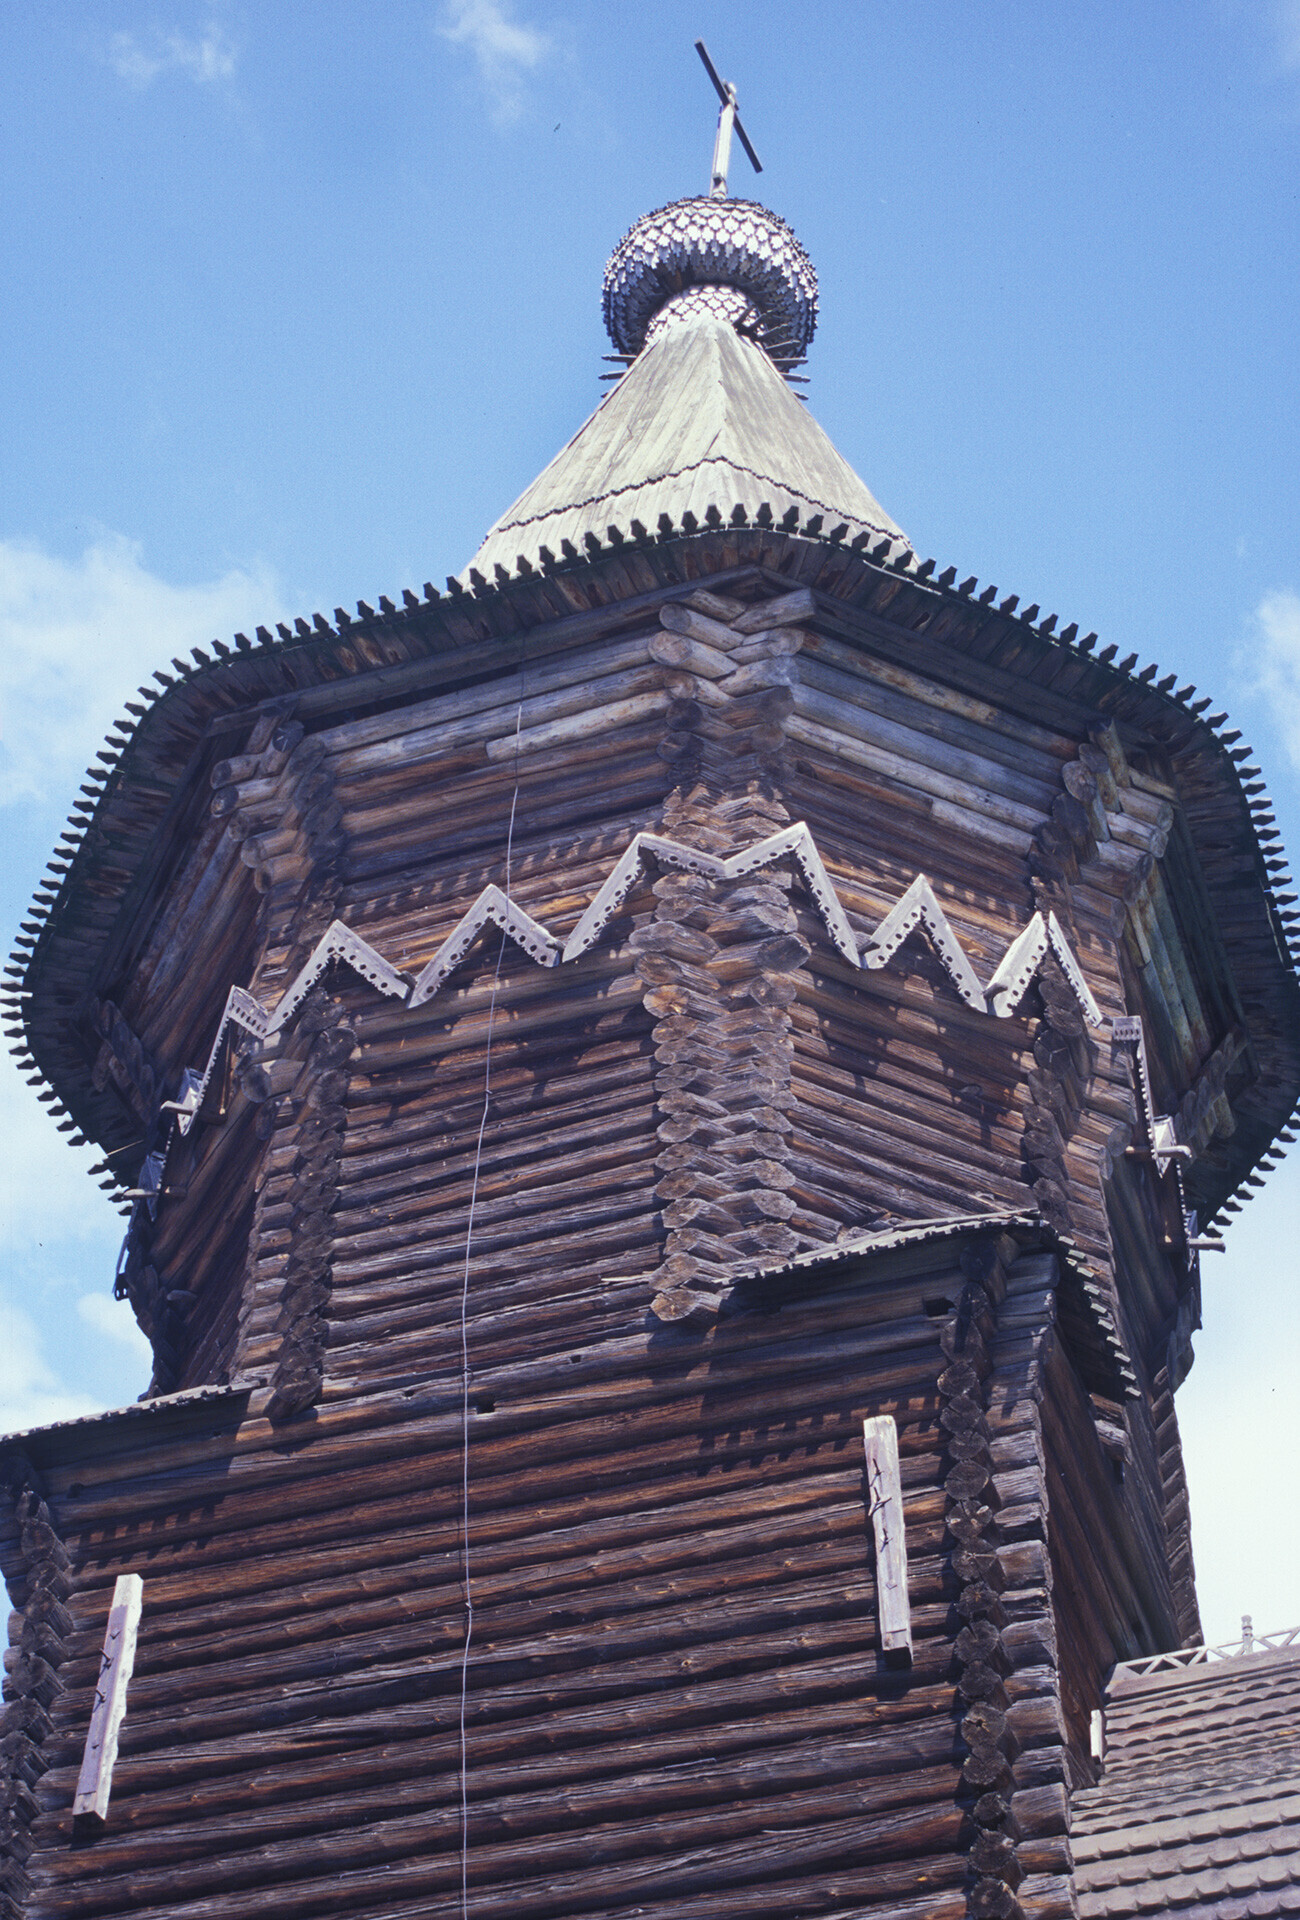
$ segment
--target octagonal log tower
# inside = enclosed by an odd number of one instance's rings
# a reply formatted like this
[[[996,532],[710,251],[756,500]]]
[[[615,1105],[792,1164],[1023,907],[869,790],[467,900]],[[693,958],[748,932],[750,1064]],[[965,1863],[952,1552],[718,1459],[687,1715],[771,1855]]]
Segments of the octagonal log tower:
[[[154,1346],[154,1380],[141,1405],[6,1441],[0,1559],[13,1596],[0,1908],[8,1916],[460,1915],[1060,1915],[1076,1913],[1069,1801],[1096,1780],[1088,1727],[1113,1666],[1199,1639],[1174,1397],[1198,1322],[1200,1242],[1266,1162],[1300,1092],[1291,902],[1259,835],[1259,773],[1195,692],[917,554],[788,386],[816,321],[816,276],[785,223],[747,201],[686,200],[638,222],[607,270],[606,315],[626,369],[593,417],[491,531],[463,578],[173,663],[111,736],[9,975],[22,1045],[70,1129],[100,1142],[130,1218],[118,1283]],[[86,1748],[106,1623],[119,1576],[143,1578],[143,1612],[116,1759]],[[107,1817],[74,1812],[86,1766]]]

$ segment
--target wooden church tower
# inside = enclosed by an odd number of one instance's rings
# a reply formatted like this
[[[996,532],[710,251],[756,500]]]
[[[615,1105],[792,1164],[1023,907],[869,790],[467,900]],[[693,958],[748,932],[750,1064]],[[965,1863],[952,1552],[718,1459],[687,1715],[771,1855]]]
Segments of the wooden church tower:
[[[636,222],[607,267],[604,312],[624,370],[592,418],[491,531],[463,577],[172,662],[109,735],[9,970],[21,1042],[68,1129],[101,1142],[131,1215],[119,1280],[156,1354],[151,1392],[138,1406],[16,1437],[0,1446],[0,1560],[14,1603],[1,1760],[5,1920],[724,1919],[1078,1914],[1070,1802],[1096,1779],[1089,1724],[1112,1666],[1199,1639],[1174,1392],[1189,1364],[1206,1227],[1253,1181],[1300,1094],[1300,1000],[1257,769],[1193,690],[915,552],[790,388],[817,317],[814,269],[788,226],[723,183]]]

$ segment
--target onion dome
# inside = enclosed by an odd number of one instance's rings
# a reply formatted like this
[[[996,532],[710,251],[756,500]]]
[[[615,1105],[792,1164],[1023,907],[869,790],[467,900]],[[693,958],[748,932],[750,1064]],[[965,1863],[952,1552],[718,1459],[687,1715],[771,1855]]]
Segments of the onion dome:
[[[667,326],[705,312],[730,322],[741,334],[754,339],[782,371],[801,363],[817,325],[817,280],[811,260],[787,223],[765,207],[748,200],[701,196],[680,200],[640,218],[614,249],[604,274],[602,312],[615,351],[634,357]]]

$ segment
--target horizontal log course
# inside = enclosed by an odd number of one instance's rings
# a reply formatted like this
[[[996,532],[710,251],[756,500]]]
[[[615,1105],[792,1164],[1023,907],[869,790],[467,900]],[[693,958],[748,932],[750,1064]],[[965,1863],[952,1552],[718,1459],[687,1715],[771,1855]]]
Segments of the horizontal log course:
[[[424,1155],[437,1162],[446,1152],[452,1177],[473,1162],[457,1160],[457,1151],[473,1152],[481,1106],[482,1081],[473,1090],[467,1076],[445,1091],[446,1107],[414,1099],[384,1117],[382,1108],[359,1103],[351,1109],[354,1121],[345,1140],[343,1157],[348,1181],[379,1183],[419,1163]],[[555,1075],[545,1109],[546,1124],[562,1132],[572,1128],[580,1140],[603,1119],[615,1114],[649,1117],[653,1112],[645,1048],[617,1036],[601,1045],[584,1050],[579,1060],[555,1063],[568,1069]],[[507,1166],[515,1155],[545,1154],[544,1128],[537,1126],[534,1081],[526,1057],[510,1062],[515,1071],[493,1076],[494,1159]]]
[[[472,1682],[477,1692],[499,1683],[563,1690],[578,1678],[585,1648],[598,1635],[607,1667],[620,1666],[630,1691],[640,1661],[647,1675],[675,1675],[685,1650],[695,1671],[714,1663],[741,1671],[764,1638],[769,1651],[787,1632],[796,1635],[796,1645],[873,1642],[876,1620],[859,1540],[857,1579],[847,1581],[830,1567],[824,1588],[816,1579],[760,1582],[739,1584],[734,1603],[695,1596],[680,1582],[677,1592],[630,1596],[623,1602],[534,1610],[485,1605]],[[267,1651],[235,1660],[227,1643],[225,1658],[136,1679],[132,1691],[132,1715],[150,1720],[182,1708],[191,1714],[255,1715],[257,1699],[301,1694],[323,1680],[341,1692],[354,1682],[363,1687],[383,1671],[419,1673],[412,1683],[428,1698],[458,1695],[464,1621],[456,1570],[447,1568],[438,1598],[421,1613],[402,1608],[399,1621],[377,1631],[370,1620],[358,1622],[350,1635],[329,1623]],[[922,1557],[917,1606],[933,1609],[942,1598],[942,1578]],[[93,1667],[83,1682],[93,1688]],[[153,1738],[147,1727],[138,1740]]]
[[[832,1771],[842,1746],[866,1781],[892,1768],[920,1769],[951,1756],[951,1732],[941,1728],[949,1690],[930,1672],[903,1695],[863,1699],[856,1714],[850,1665],[819,1662],[815,1687],[795,1706],[771,1704],[756,1724],[746,1695],[725,1704],[717,1683],[683,1687],[656,1700],[610,1701],[573,1712],[563,1747],[548,1739],[544,1721],[477,1726],[474,1745],[476,1791],[482,1794],[611,1777],[653,1766],[678,1766],[700,1758],[700,1727],[707,1717],[714,1763],[778,1769],[787,1750],[796,1765],[807,1758],[807,1741],[823,1723]],[[268,1728],[265,1752],[283,1772],[287,1797],[302,1798],[306,1789],[327,1792],[342,1785],[416,1780],[428,1798],[430,1782],[455,1773],[460,1749],[455,1725],[433,1725],[425,1701],[399,1706],[387,1717],[374,1712],[331,1718],[287,1736]],[[183,1733],[165,1746],[131,1759],[132,1794],[121,1801],[121,1831],[155,1822],[170,1802],[190,1817],[207,1809],[265,1804],[258,1759],[236,1740],[189,1738]],[[56,1793],[63,1784],[56,1774],[49,1784]]]
[[[291,1642],[321,1637],[328,1641],[361,1618],[359,1592],[402,1617],[401,1596],[429,1582],[449,1593],[444,1604],[460,1618],[457,1520],[444,1501],[441,1519],[423,1520],[420,1510],[392,1518],[382,1534],[344,1536],[319,1527],[304,1534],[305,1546],[289,1542],[261,1568],[251,1568],[236,1555],[205,1555],[203,1577],[196,1581],[194,1569],[162,1570],[156,1626],[160,1651],[173,1643],[175,1663],[206,1666],[231,1657],[228,1636],[205,1648],[227,1621],[250,1636],[250,1648],[273,1647],[287,1617]],[[548,1497],[536,1522],[515,1508],[475,1520],[472,1540],[474,1589],[488,1609],[518,1592],[520,1570],[527,1570],[538,1620],[562,1613],[574,1595],[595,1607],[600,1590],[595,1577],[610,1568],[605,1584],[617,1587],[617,1569],[692,1567],[700,1555],[680,1547],[682,1523],[689,1520],[728,1560],[740,1529],[752,1518],[752,1499],[713,1493],[674,1508],[671,1485],[662,1492],[666,1504],[641,1517],[627,1509],[601,1514],[592,1503]],[[816,1517],[827,1497],[824,1486],[816,1496],[786,1476],[775,1483],[768,1541],[760,1553],[798,1547],[800,1525]],[[937,1516],[920,1496],[912,1493],[917,1545],[933,1555]],[[579,1542],[600,1558],[595,1574],[564,1524],[567,1515],[583,1530]],[[305,1598],[288,1615],[282,1603],[286,1579],[301,1584]],[[843,1514],[840,1552],[850,1554],[849,1502]]]
[[[431,1013],[423,1028],[412,1018],[405,1049],[399,1043],[390,1059],[369,1050],[364,1057],[365,1076],[356,1076],[348,1104],[358,1105],[372,1086],[377,1100],[399,1103],[423,1084],[416,1078],[419,1069],[443,1056],[482,1045],[492,1024],[496,1041],[503,1046],[540,1029],[559,1030],[588,1012],[594,1020],[583,1037],[595,1042],[600,1031],[593,1026],[596,1015],[607,1021],[640,1004],[645,989],[635,973],[612,974],[598,956],[588,966],[577,962],[562,982],[533,971],[521,981],[498,988],[494,1005],[491,979],[459,993],[454,990],[427,1003]],[[386,1069],[400,1061],[410,1080],[397,1079]]]
[[[910,683],[905,687],[874,675],[868,678],[827,659],[822,649],[813,647],[799,661],[796,669],[800,683],[860,711],[867,726],[882,726],[880,744],[914,749],[922,757],[936,756],[933,763],[968,778],[977,769],[991,768],[992,792],[1003,790],[1036,806],[1050,805],[1052,795],[1059,793],[1062,777],[1061,743],[1054,739],[1049,749],[1023,736],[1019,728],[1006,728],[1005,718],[992,709],[976,707],[971,714],[955,712],[932,698],[938,689],[926,688],[931,698],[918,697],[919,683],[912,676],[901,676]],[[1021,784],[1031,779],[1032,789]]]
[[[1059,790],[1046,779],[1036,779],[1021,770],[954,747],[945,740],[886,719],[801,678],[795,690],[795,709],[802,723],[822,729],[827,735],[859,743],[864,753],[874,754],[878,769],[945,800],[995,815],[1032,831],[1048,815]]]
[[[980,684],[978,672],[961,674],[973,691],[963,691],[951,676],[928,675],[903,659],[902,649],[878,652],[856,641],[848,642],[823,629],[832,623],[822,620],[807,630],[804,653],[849,677],[889,689],[941,716],[934,724],[941,727],[948,716],[1015,741],[1023,740],[1028,748],[1063,766],[1073,760],[1079,749],[1070,729],[1038,725],[1023,711],[1008,711],[998,698],[988,698],[988,683]]]
[[[562,1398],[529,1400],[523,1391],[508,1393],[509,1373],[499,1378],[488,1369],[476,1374],[475,1393],[495,1398],[493,1418],[475,1433],[475,1505],[480,1514],[546,1497],[546,1489],[581,1480],[581,1461],[604,1441],[618,1443],[611,1457],[622,1469],[655,1479],[686,1472],[682,1486],[688,1493],[698,1477],[699,1400],[688,1398],[660,1408],[652,1380],[609,1373],[586,1386],[576,1407],[577,1382]],[[456,1489],[462,1436],[458,1383],[450,1376],[424,1415],[409,1394],[394,1394],[394,1411],[365,1446],[374,1461],[345,1470],[344,1463],[356,1458],[363,1429],[343,1420],[336,1443],[316,1444],[293,1470],[258,1451],[231,1463],[221,1451],[178,1481],[177,1494],[207,1509],[194,1523],[196,1534],[216,1537],[276,1522],[291,1484],[305,1539],[313,1530],[312,1513],[329,1511],[354,1495],[368,1504],[384,1489],[391,1462],[419,1449],[420,1466],[405,1468],[413,1498],[417,1487]],[[899,1333],[888,1323],[862,1332],[851,1357],[872,1362],[873,1404],[891,1412],[923,1373],[933,1329],[919,1320]],[[745,1413],[765,1424],[771,1391],[751,1383],[746,1368],[728,1394],[709,1392],[710,1454],[721,1466],[756,1446],[756,1431],[728,1438]],[[804,1396],[842,1344],[843,1334],[828,1335],[803,1351]],[[141,1495],[129,1479],[110,1503],[102,1491],[91,1509],[100,1525],[139,1506]],[[911,1456],[921,1442],[919,1471],[925,1468],[924,1436],[905,1421],[902,1432],[904,1486],[910,1485]],[[823,1388],[839,1415],[834,1431],[852,1432],[852,1407],[834,1387]],[[771,1378],[780,1379],[782,1347],[774,1340],[768,1349]],[[633,1423],[619,1416],[636,1394],[646,1411]],[[569,1353],[561,1348],[553,1369],[563,1382]],[[813,1436],[819,1416],[815,1403],[802,1424]],[[213,1502],[215,1493],[237,1486],[237,1500]],[[541,1432],[547,1432],[545,1465],[536,1462]],[[291,1541],[299,1521],[288,1520],[284,1540]],[[400,1505],[386,1511],[386,1522],[400,1516]],[[176,1548],[188,1535],[176,1533]]]
[[[1073,1871],[1073,1856],[1068,1839],[1025,1841],[1017,1848],[1017,1858],[1025,1875],[1017,1891],[1023,1910],[1035,1920],[1073,1920],[1077,1909],[1077,1894]]]
[[[718,1585],[710,1582],[710,1554],[740,1593],[813,1580],[823,1562],[829,1582],[853,1588],[847,1607],[875,1615],[863,1549],[862,1500],[835,1503],[824,1489],[825,1506],[795,1501],[797,1489],[786,1486],[771,1516],[755,1523],[738,1513],[730,1526],[700,1526],[709,1548],[681,1545],[664,1513],[630,1545],[610,1538],[595,1568],[577,1552],[559,1561],[546,1560],[547,1541],[524,1536],[519,1562],[511,1560],[510,1539],[473,1543],[474,1601],[490,1640],[624,1620],[622,1631],[641,1632],[631,1615],[643,1615],[652,1641],[654,1609],[706,1602]],[[169,1676],[181,1667],[217,1677],[188,1682],[216,1698],[221,1668],[232,1666],[238,1691],[245,1685],[230,1637],[237,1629],[248,1659],[286,1656],[286,1671],[313,1646],[362,1649],[377,1632],[389,1656],[399,1652],[404,1637],[417,1652],[422,1631],[434,1648],[462,1631],[461,1568],[454,1524],[447,1523],[443,1551],[391,1560],[391,1545],[360,1582],[345,1570],[303,1582],[303,1599],[287,1608],[277,1588],[227,1596],[219,1608],[191,1606],[158,1619],[140,1675],[156,1675],[166,1693],[180,1692]],[[909,1524],[918,1559],[931,1564],[926,1577],[933,1596],[941,1537],[939,1517],[915,1494]],[[73,1686],[93,1680],[94,1666],[87,1655],[68,1671]],[[798,1515],[805,1511],[815,1537],[798,1539]]]
[[[643,1920],[676,1920],[687,1913],[711,1920],[789,1912],[789,1886],[771,1886],[783,1867],[824,1873],[842,1852],[856,1826],[851,1820],[810,1829],[802,1842],[751,1837],[710,1850],[707,1875],[693,1856],[689,1870],[646,1863],[565,1872],[565,1848],[513,1850],[500,1857],[492,1849],[481,1848],[475,1857],[493,1882],[475,1888],[476,1903],[484,1915],[498,1916],[609,1911],[609,1901],[632,1889]],[[459,1863],[454,1853],[428,1864],[395,1865],[402,1855],[394,1843],[369,1866],[322,1880],[297,1879],[280,1895],[259,1894],[259,1910],[269,1915],[357,1911],[364,1903],[380,1901],[393,1920],[442,1912],[451,1917],[459,1905]],[[878,1912],[904,1920],[956,1920],[963,1910],[961,1855],[939,1852],[937,1844],[914,1864],[876,1863],[843,1877],[859,1899],[879,1897]],[[887,1821],[881,1845],[906,1856],[921,1838],[956,1841],[948,1822],[939,1822],[937,1835],[918,1818]],[[186,1901],[185,1911],[197,1920],[221,1920],[247,1911],[243,1884],[233,1894]],[[164,1879],[153,1894],[165,1904],[135,1907],[143,1920],[171,1919],[178,1909]],[[502,1884],[501,1866],[513,1857],[525,1878],[515,1885]],[[554,1862],[554,1871],[541,1878],[534,1852]],[[953,1888],[952,1904],[939,1904],[935,1894]],[[902,1896],[925,1888],[915,1905]],[[580,1846],[570,1852],[574,1860],[585,1857]]]
[[[939,803],[932,794],[923,793],[838,752],[834,741],[824,748],[811,739],[795,742],[792,735],[790,793],[791,811],[807,820],[820,846],[828,831],[834,831],[848,809],[860,809],[869,816],[887,810],[891,820],[891,857],[899,863],[894,872],[926,872],[938,887],[948,878],[959,883],[969,895],[1006,899],[1008,850],[977,835],[954,848],[948,834],[936,835],[934,808]],[[987,816],[998,823],[998,814]]]
[[[522,697],[502,700],[499,688],[474,689],[447,707],[439,705],[424,724],[412,724],[413,715],[400,715],[398,727],[379,738],[353,741],[342,728],[320,739],[327,745],[335,779],[342,782],[369,778],[375,770],[402,767],[412,770],[466,747],[538,727],[594,709],[599,710],[657,693],[661,669],[641,649],[640,664],[612,672],[605,661],[594,675],[575,675],[550,691],[525,690]]]
[[[635,1159],[643,1150],[654,1152],[654,1111],[649,1098],[630,1102],[625,1095],[606,1096],[595,1114],[572,1125],[555,1124],[512,1131],[505,1141],[494,1140],[491,1159],[485,1167],[479,1155],[479,1191],[490,1197],[508,1190],[531,1170],[568,1151],[582,1155],[584,1165],[599,1170]],[[334,1215],[337,1228],[344,1228],[350,1213],[369,1213],[415,1194],[427,1195],[473,1176],[476,1148],[471,1139],[434,1132],[428,1139],[409,1140],[402,1150],[368,1154],[372,1164],[364,1193],[353,1201],[345,1189]],[[358,1154],[344,1156],[351,1179],[367,1178],[357,1167]],[[645,1094],[642,1074],[630,1081]]]
[[[789,739],[822,750],[833,758],[861,766],[894,782],[901,788],[957,805],[975,814],[985,814],[1031,833],[1037,831],[1043,815],[1017,801],[994,798],[977,786],[877,745],[847,724],[850,716],[837,714],[829,719],[824,701],[814,707],[803,690],[799,690],[795,711],[785,724]]]
[[[738,642],[738,634],[731,626],[683,602],[670,602],[661,608],[659,614],[660,624],[667,633],[686,637],[696,643],[728,654]]]
[[[656,690],[585,707],[581,711],[511,731],[488,740],[486,744],[487,758],[493,762],[508,762],[519,754],[528,754],[619,730],[636,724],[652,716],[669,713],[674,697],[664,689]]]
[[[514,1657],[510,1647],[484,1654],[474,1663],[466,1714],[474,1731],[518,1751],[545,1751],[555,1715],[572,1722],[575,1734],[639,1697],[639,1733],[650,1739],[661,1725],[699,1724],[710,1712],[722,1720],[796,1708],[850,1694],[852,1666],[858,1664],[859,1729],[909,1720],[911,1711],[887,1688],[874,1703],[862,1690],[863,1662],[871,1666],[872,1623],[855,1619],[801,1624],[782,1661],[779,1629],[676,1650],[676,1658],[639,1657],[629,1648],[603,1673],[573,1665],[547,1676],[544,1663]],[[163,1757],[178,1741],[193,1740],[201,1725],[204,1742],[252,1737],[291,1744],[301,1728],[310,1754],[314,1728],[325,1719],[342,1732],[353,1718],[391,1713],[391,1722],[369,1721],[380,1739],[389,1740],[403,1723],[421,1735],[452,1736],[460,1715],[460,1662],[452,1647],[429,1661],[370,1662],[364,1669],[339,1670],[332,1678],[294,1681],[244,1694],[215,1695],[192,1712],[156,1699],[123,1740],[123,1780],[136,1754]],[[920,1689],[942,1684],[945,1605],[917,1608],[918,1637],[913,1671]]]
[[[860,1783],[860,1811],[872,1815],[945,1797],[953,1772],[941,1740],[917,1732],[895,1738],[828,1741],[820,1773],[811,1765],[807,1747],[739,1753],[730,1763],[715,1756],[712,1767],[692,1766],[683,1742],[667,1739],[668,1750],[681,1752],[675,1775],[643,1770],[662,1756],[651,1742],[620,1742],[616,1755],[602,1749],[605,1770],[617,1759],[619,1770],[596,1773],[589,1750],[573,1767],[556,1755],[485,1768],[481,1751],[474,1775],[475,1817],[482,1829],[520,1836],[558,1826],[617,1818],[632,1801],[647,1815],[808,1790]],[[347,1774],[326,1762],[311,1771],[312,1799],[292,1811],[267,1812],[264,1795],[227,1790],[221,1798],[202,1788],[189,1799],[185,1826],[150,1833],[150,1850],[155,1865],[202,1857],[229,1835],[222,1814],[240,1814],[242,1850],[279,1838],[324,1833],[382,1818],[409,1818],[451,1804],[457,1791],[455,1752],[450,1742],[424,1740],[417,1754],[410,1746],[388,1749],[382,1760],[367,1755],[353,1795],[346,1792]],[[138,1790],[116,1831],[146,1830],[167,1804],[161,1795],[144,1801]],[[95,1851],[97,1870],[104,1874],[130,1866],[130,1846],[104,1842]],[[74,1879],[80,1863],[73,1859],[53,1881]],[[897,1764],[904,1755],[913,1765],[903,1772]],[[922,1756],[932,1762],[925,1770],[915,1764]],[[555,1795],[549,1822],[544,1804]]]
[[[789,661],[803,649],[807,638],[807,632],[796,625],[758,630],[734,647],[729,656],[734,670],[758,661]]]
[[[333,726],[313,736],[337,765],[341,755],[356,753],[413,735],[435,733],[440,725],[491,712],[512,712],[523,702],[540,699],[578,687],[593,678],[609,678],[638,671],[649,666],[648,641],[655,629],[643,625],[639,631],[620,639],[570,650],[549,661],[532,660],[519,667],[519,649],[498,662],[514,671],[491,673],[491,653],[485,654],[482,674],[473,685],[433,694],[430,698]]]
[[[711,682],[733,673],[735,669],[730,653],[709,642],[692,637],[690,633],[667,631],[650,637],[648,648],[650,658],[668,667],[682,669],[692,675],[699,675]]]

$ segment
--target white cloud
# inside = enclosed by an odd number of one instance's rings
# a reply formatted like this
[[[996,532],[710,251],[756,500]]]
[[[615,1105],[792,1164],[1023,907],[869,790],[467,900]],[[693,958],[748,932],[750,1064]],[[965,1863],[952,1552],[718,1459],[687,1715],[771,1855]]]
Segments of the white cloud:
[[[0,541],[0,810],[10,882],[19,894],[45,861],[84,769],[139,681],[196,645],[282,617],[282,595],[266,569],[232,569],[212,582],[178,587],[147,571],[137,545],[106,534],[73,559],[59,558],[34,545]],[[11,1058],[0,1052],[0,1240],[9,1255],[10,1275],[0,1281],[0,1431],[52,1421],[135,1397],[149,1374],[129,1312],[107,1298],[124,1222],[85,1171],[103,1152],[95,1147],[72,1148]],[[81,1298],[92,1285],[99,1291],[92,1304]]]
[[[129,1304],[117,1301],[109,1292],[84,1294],[77,1301],[78,1314],[101,1338],[124,1348],[143,1370],[147,1380],[152,1361],[152,1349],[136,1320]]]
[[[1300,596],[1289,590],[1279,590],[1266,595],[1254,612],[1256,640],[1250,656],[1254,691],[1267,697],[1272,717],[1279,729],[1293,763],[1300,769]]]
[[[551,50],[550,37],[541,30],[515,20],[503,0],[448,0],[439,32],[449,42],[467,47],[475,57],[481,78],[491,100],[494,119],[503,124],[517,118],[523,107],[523,77],[537,67]]]
[[[1282,70],[1292,73],[1300,71],[1300,0],[1273,0],[1271,11],[1271,24],[1276,55]]]
[[[86,1251],[110,1266],[124,1229],[120,1216],[86,1172],[104,1156],[98,1147],[72,1148],[51,1116],[22,1081],[12,1057],[0,1053],[0,1215],[5,1243],[14,1258],[29,1255],[56,1235],[61,1242],[80,1241]]]
[[[103,1155],[94,1145],[74,1149],[22,1080],[11,1058],[0,1056],[0,1239],[6,1247],[8,1270],[0,1284],[0,1432],[40,1425],[133,1400],[147,1382],[150,1371],[148,1344],[139,1333],[129,1308],[112,1301],[110,1289],[125,1222],[85,1170]],[[90,1285],[100,1290],[92,1296],[82,1291]],[[57,1371],[46,1356],[57,1355]]]
[[[164,72],[177,72],[200,84],[231,80],[236,70],[237,50],[218,24],[211,22],[205,30],[194,36],[157,29],[144,40],[128,31],[115,34],[109,43],[108,62],[123,80],[142,91]]]
[[[214,582],[178,588],[145,570],[138,545],[107,534],[73,560],[60,559],[33,545],[0,541],[0,804],[68,796],[106,732],[141,679],[192,647],[277,617],[282,612],[278,590],[268,571],[233,569]]]
[[[44,1354],[40,1333],[29,1313],[11,1303],[0,1301],[0,1432],[16,1432],[97,1411],[97,1402],[92,1396],[67,1387],[54,1372]]]
[[[1300,1411],[1294,1390],[1293,1357],[1300,1339],[1300,1304],[1294,1284],[1294,1248],[1300,1235],[1300,1165],[1289,1159],[1228,1229],[1226,1253],[1202,1260],[1204,1330],[1195,1337],[1195,1364],[1176,1401],[1191,1499],[1192,1539],[1203,1628],[1209,1645],[1228,1643],[1239,1633],[1242,1614],[1250,1613],[1259,1632],[1281,1631],[1300,1623],[1300,1542],[1274,1520],[1286,1463],[1300,1446]]]

